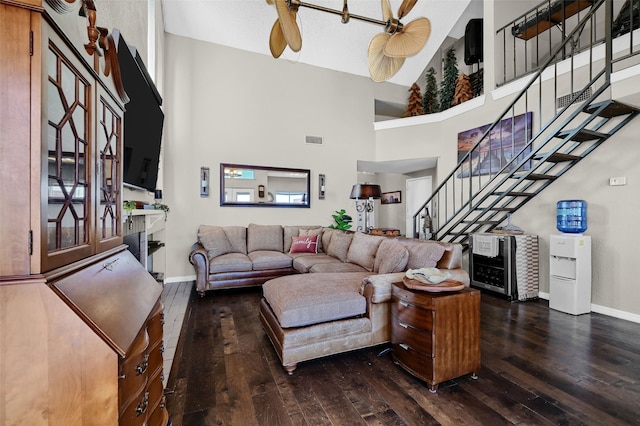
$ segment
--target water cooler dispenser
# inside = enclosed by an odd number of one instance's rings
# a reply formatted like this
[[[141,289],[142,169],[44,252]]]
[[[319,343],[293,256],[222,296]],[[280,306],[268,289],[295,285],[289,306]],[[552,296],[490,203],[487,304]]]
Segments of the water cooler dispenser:
[[[556,310],[575,315],[591,312],[591,236],[562,234],[563,235],[550,235],[550,284],[549,307]]]

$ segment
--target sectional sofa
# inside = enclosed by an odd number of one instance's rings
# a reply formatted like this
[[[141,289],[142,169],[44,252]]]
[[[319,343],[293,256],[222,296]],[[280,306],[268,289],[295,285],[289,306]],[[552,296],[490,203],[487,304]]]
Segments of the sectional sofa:
[[[189,258],[196,271],[196,289],[200,296],[211,290],[248,286],[262,285],[263,297],[260,307],[261,321],[285,369],[291,374],[299,362],[333,354],[390,342],[390,313],[391,283],[402,280],[406,270],[435,267],[453,279],[469,285],[469,276],[462,266],[462,248],[459,244],[394,237],[377,236],[316,226],[291,226],[250,224],[246,227],[201,225],[198,231],[198,241],[193,245]]]

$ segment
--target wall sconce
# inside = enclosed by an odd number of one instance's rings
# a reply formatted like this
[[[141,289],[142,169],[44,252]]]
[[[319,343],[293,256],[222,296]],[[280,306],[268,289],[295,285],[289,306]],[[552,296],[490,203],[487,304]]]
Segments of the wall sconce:
[[[209,193],[209,178],[210,176],[209,167],[201,167],[200,178],[200,196],[203,197],[208,197]]]
[[[265,186],[263,185],[258,185],[258,194],[259,198],[264,198],[265,194]]]
[[[319,187],[318,198],[321,199],[325,199],[325,174],[319,174],[318,177]]]

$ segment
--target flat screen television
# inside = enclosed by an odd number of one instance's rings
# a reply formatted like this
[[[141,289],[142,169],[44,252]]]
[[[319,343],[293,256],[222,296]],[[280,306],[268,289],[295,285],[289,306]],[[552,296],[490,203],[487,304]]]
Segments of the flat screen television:
[[[115,29],[113,33],[117,47],[118,59],[123,85],[130,100],[125,106],[124,123],[123,181],[126,186],[149,191],[154,191],[156,187],[163,129],[164,115],[161,108],[162,99],[143,62],[135,48],[128,45],[120,32]]]

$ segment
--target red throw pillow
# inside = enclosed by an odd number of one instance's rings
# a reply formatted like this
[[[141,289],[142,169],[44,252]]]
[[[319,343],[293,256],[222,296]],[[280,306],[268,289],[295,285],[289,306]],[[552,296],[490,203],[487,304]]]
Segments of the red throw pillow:
[[[314,235],[312,236],[306,236],[292,237],[292,242],[289,254],[290,253],[317,253],[317,243],[318,235]]]

